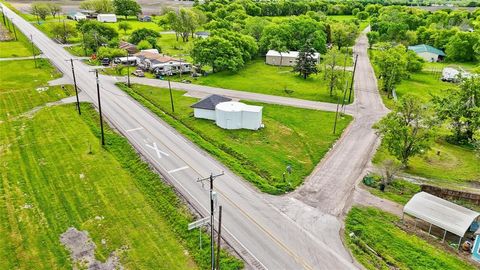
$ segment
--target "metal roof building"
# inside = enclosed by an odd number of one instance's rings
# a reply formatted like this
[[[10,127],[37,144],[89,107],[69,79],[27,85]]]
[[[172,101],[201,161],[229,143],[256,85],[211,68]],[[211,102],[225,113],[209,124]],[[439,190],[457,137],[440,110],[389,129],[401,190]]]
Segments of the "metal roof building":
[[[422,45],[409,46],[408,49],[414,51],[418,56],[422,57],[425,61],[432,62],[436,62],[443,59],[446,55],[443,51],[433,47],[425,44],[420,44]]]
[[[461,240],[472,224],[480,215],[479,213],[461,206],[448,201],[425,192],[421,192],[414,195],[404,207],[403,212],[407,214],[425,221],[431,224],[430,229],[432,224],[445,230],[444,239],[447,231],[459,236]]]

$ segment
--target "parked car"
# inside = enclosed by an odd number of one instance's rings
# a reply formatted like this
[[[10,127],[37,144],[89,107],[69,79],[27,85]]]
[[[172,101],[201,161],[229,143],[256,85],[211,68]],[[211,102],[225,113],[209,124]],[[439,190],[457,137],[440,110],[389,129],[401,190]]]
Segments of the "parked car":
[[[138,69],[136,70],[133,72],[132,71],[132,75],[139,77],[145,77],[145,75],[143,71],[144,70]]]
[[[110,65],[110,61],[111,62],[109,58],[104,58],[101,60],[101,64],[104,66],[106,66]]]

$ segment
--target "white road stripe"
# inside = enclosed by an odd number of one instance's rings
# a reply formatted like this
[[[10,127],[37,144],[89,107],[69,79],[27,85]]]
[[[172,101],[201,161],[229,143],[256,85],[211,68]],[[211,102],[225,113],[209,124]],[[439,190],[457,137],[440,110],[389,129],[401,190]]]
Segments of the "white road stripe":
[[[142,127],[137,127],[139,128],[135,128],[127,130],[126,131],[126,132],[130,132],[134,131],[141,130],[144,128]]]
[[[176,168],[178,169],[173,169],[167,172],[169,173],[169,174],[183,170],[187,169],[190,167],[188,166],[183,166],[185,167]]]

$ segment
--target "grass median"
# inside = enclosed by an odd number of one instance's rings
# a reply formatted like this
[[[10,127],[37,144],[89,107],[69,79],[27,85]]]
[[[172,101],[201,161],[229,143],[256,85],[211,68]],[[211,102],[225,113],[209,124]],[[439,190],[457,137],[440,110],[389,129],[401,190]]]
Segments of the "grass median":
[[[133,84],[131,89],[120,83],[121,88],[172,126],[185,136],[212,155],[235,172],[251,182],[261,190],[273,194],[279,194],[292,190],[302,183],[304,179],[320,161],[353,118],[349,116],[340,117],[337,127],[339,131],[336,135],[332,134],[335,113],[319,111],[276,105],[253,103],[264,107],[263,112],[263,122],[266,127],[257,131],[245,130],[225,130],[218,127],[212,121],[193,118],[193,110],[189,107],[199,99],[184,96],[185,91],[173,90],[175,113],[171,111],[168,89]],[[292,174],[286,173],[286,168],[289,164],[292,168]]]

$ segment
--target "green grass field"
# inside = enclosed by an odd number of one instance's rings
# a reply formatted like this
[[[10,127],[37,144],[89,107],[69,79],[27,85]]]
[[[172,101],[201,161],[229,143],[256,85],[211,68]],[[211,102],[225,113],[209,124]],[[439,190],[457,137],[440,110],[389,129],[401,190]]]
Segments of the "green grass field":
[[[431,184],[456,187],[460,186],[467,187],[480,184],[480,158],[471,147],[454,145],[447,142],[441,137],[435,140],[431,150],[426,153],[422,156],[417,156],[412,158],[409,163],[409,167],[404,170],[406,173],[431,179]],[[382,145],[377,152],[373,160],[374,164],[380,164],[382,160],[393,159],[389,154],[386,148]]]
[[[21,57],[32,56],[32,49],[30,41],[22,34],[18,28],[12,28],[14,27],[8,19],[7,26],[3,24],[3,21],[0,22],[0,28],[4,31],[8,31],[11,39],[12,40],[0,42],[0,58]],[[38,50],[34,47],[36,54],[38,54]],[[15,40],[15,32],[17,37],[17,40]]]
[[[243,130],[225,130],[218,127],[211,121],[193,118],[193,111],[190,107],[197,99],[183,96],[184,91],[173,91],[175,108],[175,114],[171,112],[168,90],[140,85],[132,85],[132,90],[121,87],[191,140],[196,143],[239,174],[265,192],[276,194],[291,190],[302,183],[304,179],[313,169],[326,153],[342,132],[332,135],[334,113],[317,111],[276,105],[260,104],[264,107],[263,114],[263,121],[265,128],[257,131]],[[341,132],[353,118],[346,116],[340,118],[338,127]],[[293,167],[292,175],[287,175],[284,182],[282,175],[289,164]]]
[[[376,269],[446,269],[453,270],[474,269],[475,267],[452,254],[435,247],[424,240],[401,229],[395,224],[399,222],[399,218],[390,214],[374,208],[353,207],[347,215],[345,229],[345,237],[348,246],[357,260],[367,269],[375,270]],[[356,235],[352,238],[349,234],[353,232]],[[374,250],[377,254],[372,252],[369,247]]]
[[[123,266],[128,269],[206,269],[209,265],[209,245],[198,248],[198,231],[187,231],[187,224],[193,220],[187,208],[177,197],[172,188],[163,183],[159,176],[144,163],[125,139],[106,126],[106,145],[103,149],[99,144],[98,113],[88,104],[82,104],[82,116],[77,115],[74,104],[46,107],[34,113],[23,114],[33,108],[69,95],[72,92],[38,92],[36,88],[44,86],[46,81],[59,75],[45,59],[40,69],[23,68],[34,64],[29,61],[0,62],[3,67],[16,71],[10,76],[1,71],[0,100],[1,108],[0,131],[0,233],[0,269],[72,269],[72,262],[68,252],[60,241],[60,235],[72,226],[80,230],[86,230],[96,245],[95,257],[103,262],[113,251],[123,249],[118,255]],[[222,269],[241,269],[242,263],[223,252],[221,261]],[[205,233],[203,237],[208,242],[208,237]]]
[[[193,83],[204,85],[251,92],[311,100],[336,103],[339,97],[329,95],[328,82],[324,80],[323,73],[311,76],[305,80],[292,72],[292,67],[283,67],[271,66],[264,63],[264,59],[258,59],[252,61],[239,71],[235,73],[227,72],[219,72],[193,80]]]

